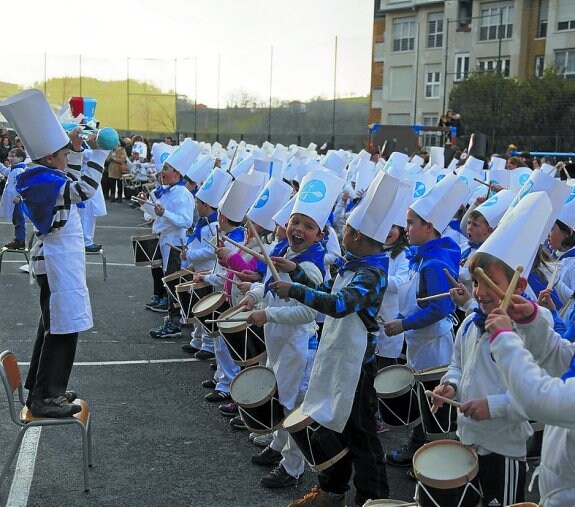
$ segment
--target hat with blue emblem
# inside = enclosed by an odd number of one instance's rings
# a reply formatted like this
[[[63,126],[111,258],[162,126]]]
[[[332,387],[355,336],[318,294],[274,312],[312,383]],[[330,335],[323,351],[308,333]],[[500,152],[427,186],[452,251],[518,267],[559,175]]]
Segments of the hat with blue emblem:
[[[266,230],[271,231],[275,228],[273,217],[289,200],[292,193],[293,189],[290,185],[279,179],[272,177],[267,183],[258,197],[247,213],[247,217],[253,222],[259,225]]]

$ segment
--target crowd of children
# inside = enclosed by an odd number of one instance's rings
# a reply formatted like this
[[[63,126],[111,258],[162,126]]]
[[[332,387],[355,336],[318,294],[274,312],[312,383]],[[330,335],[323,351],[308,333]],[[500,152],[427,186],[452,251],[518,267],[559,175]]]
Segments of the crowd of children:
[[[319,471],[318,486],[290,506],[343,506],[353,478],[356,505],[390,496],[385,465],[410,466],[418,450],[434,436],[424,422],[414,426],[406,444],[397,450],[383,448],[379,435],[382,414],[375,386],[378,369],[402,363],[417,375],[432,369],[442,373],[425,388],[434,392],[417,391],[419,411],[429,410],[440,424],[451,416],[442,404],[453,399],[459,402],[456,437],[478,455],[478,474],[473,483],[485,506],[509,505],[525,500],[527,444],[533,433],[531,420],[545,423],[538,485],[547,505],[575,505],[572,440],[574,387],[574,322],[575,194],[547,163],[531,173],[502,169],[506,162],[477,153],[446,165],[441,147],[433,150],[428,160],[395,153],[374,163],[369,153],[351,154],[340,149],[318,157],[314,147],[255,146],[231,141],[226,147],[187,140],[177,147],[158,142],[150,149],[158,181],[155,190],[135,197],[157,237],[162,267],[152,267],[153,295],[146,308],[167,314],[163,323],[149,332],[153,340],[187,335],[182,350],[201,360],[214,360],[214,377],[203,382],[207,401],[216,403],[235,429],[254,429],[241,401],[234,394],[234,382],[257,362],[274,374],[283,420],[301,414],[337,438],[346,450]],[[64,260],[81,268],[82,241],[76,203],[90,198],[97,188],[105,153],[94,144],[89,157],[82,156],[80,139],[72,133],[70,155],[67,141],[57,129],[52,144],[40,142],[20,121],[13,121],[36,165],[23,165],[26,153],[11,150],[7,189],[0,204],[1,215],[14,221],[16,248],[25,237],[24,214],[30,218],[37,232],[33,269],[40,284],[44,326],[39,331],[26,388],[30,389],[29,406],[34,414],[65,418],[78,409],[67,386],[78,332],[92,326],[83,269],[67,275],[51,268],[63,237],[68,238]],[[261,480],[262,487],[283,488],[298,485],[310,457],[290,428],[271,424],[268,432],[254,431],[249,438],[264,449],[252,457],[253,464],[274,467]],[[241,357],[217,324],[223,308],[231,308],[247,326],[260,329],[266,352],[255,363]],[[209,294],[217,303],[207,317],[180,304],[162,280],[179,272],[190,276],[188,293]],[[8,99],[0,110],[15,120],[23,113]],[[74,318],[57,306],[72,296],[77,303]],[[147,158],[147,146],[136,139],[131,152]],[[75,178],[66,180],[66,165],[81,168]],[[44,189],[51,202],[41,204],[34,187]],[[46,219],[46,205],[59,211]],[[57,341],[61,356],[54,360]]]

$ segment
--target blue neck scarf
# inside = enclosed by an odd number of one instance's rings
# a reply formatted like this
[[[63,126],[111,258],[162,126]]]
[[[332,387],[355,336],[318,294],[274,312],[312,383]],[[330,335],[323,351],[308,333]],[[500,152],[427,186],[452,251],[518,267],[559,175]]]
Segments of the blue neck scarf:
[[[53,210],[59,195],[61,187],[68,181],[67,177],[60,171],[41,166],[37,166],[27,170],[17,177],[16,190],[23,197],[22,208],[24,212],[42,235],[46,234],[50,231],[54,217]]]
[[[188,239],[188,244],[195,240],[201,241],[201,231],[203,227],[216,221],[217,221],[217,211],[206,217],[200,217],[192,233]]]
[[[322,279],[324,279],[326,274],[324,262],[325,250],[320,242],[316,242],[306,250],[300,253],[296,256],[290,259],[295,263],[310,262],[317,266],[322,275]],[[277,244],[270,254],[270,257],[284,257],[289,247],[289,244],[286,237],[285,244],[283,241]],[[271,277],[265,282],[265,287],[264,296],[270,289],[269,284],[275,280]]]
[[[165,187],[162,186],[155,190],[154,191],[154,196],[158,199],[167,194],[171,191],[171,189],[177,186],[183,186],[187,183],[186,182],[184,178],[177,183],[171,186]]]
[[[344,265],[338,269],[338,275],[343,276],[346,270],[357,271],[363,267],[367,267],[378,268],[382,270],[387,274],[389,267],[389,258],[384,252],[380,253],[361,257],[357,257],[348,252],[346,255],[346,261]]]
[[[556,254],[558,259],[563,259],[575,257],[575,248],[572,248],[566,252],[559,255]]]
[[[456,219],[454,219],[449,222],[448,227],[459,233],[463,234],[462,230],[461,232],[461,227],[460,220]]]
[[[486,314],[481,311],[481,309],[477,308],[475,309],[474,310],[474,314],[472,318],[472,321],[476,326],[480,332],[480,334],[482,334],[486,332],[485,328],[485,324],[487,316]]]
[[[462,252],[461,257],[461,265],[464,265],[470,255],[472,251],[473,250],[477,250],[482,244],[482,242],[478,242],[476,243],[469,241],[468,242],[468,248]]]
[[[15,169],[26,168],[26,164],[22,162],[11,166],[11,170]]]
[[[538,295],[541,291],[546,289],[548,281],[541,276],[538,272],[532,271],[528,277],[528,285],[533,289],[534,294]],[[551,290],[551,298],[555,305],[558,311],[564,306],[560,299],[555,289]]]
[[[230,232],[226,233],[225,235],[231,239],[239,243],[243,243],[245,240],[245,229],[241,227],[236,228]]]

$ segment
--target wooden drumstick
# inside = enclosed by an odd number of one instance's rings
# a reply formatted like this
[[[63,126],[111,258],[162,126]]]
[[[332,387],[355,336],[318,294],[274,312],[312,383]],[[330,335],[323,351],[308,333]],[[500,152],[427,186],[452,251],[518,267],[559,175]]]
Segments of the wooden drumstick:
[[[459,283],[458,282],[451,274],[447,268],[443,268],[443,271],[446,276],[449,280],[453,287],[453,288],[457,288],[459,287]]]
[[[244,273],[225,267],[222,268],[229,272],[237,276],[244,276]]]
[[[503,299],[505,296],[505,292],[490,279],[481,267],[477,267],[474,271],[475,276],[480,277],[490,288],[496,292],[499,297]]]
[[[233,245],[245,252],[251,255],[257,259],[263,262],[266,262],[265,257],[259,253],[249,248],[244,245],[233,240],[227,236],[226,235],[222,235],[222,239],[227,242],[228,242]]]
[[[263,260],[267,265],[271,272],[273,279],[277,282],[282,280],[277,270],[263,244],[261,239],[258,234],[253,224],[250,220],[247,220],[247,224],[252,234],[255,238],[262,253],[264,258]],[[286,297],[283,301],[289,301],[290,297]]]
[[[203,241],[207,243],[214,251],[218,248],[210,242],[210,241],[205,238],[203,238]]]
[[[474,177],[473,180],[477,182],[490,188],[491,184],[487,182]]]
[[[218,323],[237,322],[247,322],[247,318],[232,318],[228,319],[209,319],[204,322],[208,323]]]
[[[151,201],[146,199],[139,198],[135,196],[131,196],[131,201],[135,202],[141,205],[142,204],[148,204],[152,206],[155,206],[154,202]]]
[[[229,172],[230,174],[233,164],[234,160],[236,156],[239,146],[239,144],[237,144],[234,153],[232,157],[229,165],[228,166],[227,172]]]
[[[244,282],[241,282],[228,278],[225,276],[218,273],[216,273],[216,276],[221,279],[225,281],[229,281],[230,282],[234,285],[239,286],[239,285]]]
[[[518,265],[516,269],[513,276],[508,288],[500,305],[500,308],[506,311],[509,305],[511,298],[514,293],[520,277],[524,269],[522,265]]]
[[[181,253],[183,251],[182,248],[176,246],[168,242],[165,243],[171,248]]]
[[[560,263],[558,262],[557,262],[551,278],[549,281],[547,286],[546,289],[549,290],[553,289],[554,283],[560,267]]]
[[[247,306],[245,305],[240,305],[240,306],[229,312],[224,318],[224,320],[228,320],[229,318],[233,317],[238,314],[246,310]]]
[[[437,394],[429,390],[425,390],[425,395],[430,398],[435,398],[443,402],[458,408],[462,405],[461,403]]]
[[[211,234],[213,235],[211,236],[215,236],[215,233],[211,225],[211,221],[210,223],[209,220],[207,224]]]
[[[431,301],[448,297],[450,297],[450,293],[448,291],[447,293],[443,293],[437,294],[422,298],[417,298],[417,303]]]
[[[215,226],[216,232],[216,244],[219,248],[220,244],[221,233],[220,230],[219,225],[217,225]]]

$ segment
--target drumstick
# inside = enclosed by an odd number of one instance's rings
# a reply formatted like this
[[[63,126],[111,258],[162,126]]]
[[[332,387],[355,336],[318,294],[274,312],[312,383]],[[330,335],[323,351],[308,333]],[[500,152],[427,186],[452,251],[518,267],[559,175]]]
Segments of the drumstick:
[[[216,273],[216,276],[221,279],[225,281],[228,281],[237,286],[239,286],[239,285],[244,282],[239,282],[235,280],[228,278],[225,276],[218,273]]]
[[[204,322],[208,323],[218,323],[237,322],[247,322],[247,318],[232,318],[228,319],[215,319],[211,320],[209,319]]]
[[[136,202],[139,204],[149,204],[153,206],[155,206],[155,205],[152,201],[136,197],[137,196],[132,196],[131,199],[131,201]]]
[[[547,286],[546,289],[549,290],[553,289],[554,283],[560,267],[560,264],[557,262],[551,278],[549,281]]]
[[[459,283],[458,282],[451,274],[447,268],[443,268],[443,271],[445,275],[446,275],[453,287],[453,288],[457,288],[459,287]]]
[[[171,248],[181,253],[182,251],[182,249],[181,248],[174,245],[168,242],[165,243]]]
[[[491,184],[487,182],[474,177],[473,180],[477,182],[490,188]]]
[[[231,172],[231,171],[233,164],[235,158],[239,147],[239,144],[237,144],[234,153],[232,157],[229,165],[228,166],[227,172]]]
[[[430,398],[435,398],[443,402],[458,408],[462,405],[461,403],[437,394],[429,390],[425,390],[425,395]]]
[[[500,305],[500,308],[506,312],[509,305],[512,296],[515,291],[517,285],[520,277],[524,269],[522,265],[518,265],[516,269],[513,276],[508,288]]]
[[[247,306],[245,305],[241,305],[231,311],[225,316],[223,320],[227,320],[232,317],[246,310]]]
[[[209,220],[207,224],[211,234],[213,235],[211,236],[215,236],[214,230],[213,230],[210,221],[209,223]]]
[[[417,303],[431,301],[448,297],[450,297],[450,293],[448,291],[447,293],[443,293],[437,294],[422,298],[417,298]]]
[[[210,242],[210,241],[205,238],[203,238],[203,241],[207,243],[214,251],[218,248]]]
[[[237,276],[245,276],[245,274],[241,272],[225,267],[222,268],[229,272]]]
[[[273,279],[277,282],[282,280],[277,270],[263,244],[262,241],[253,224],[250,220],[247,220],[247,224],[252,234],[255,238],[262,253],[264,258],[263,260],[267,265],[271,272]],[[283,301],[289,301],[289,297],[285,297]]]
[[[219,248],[220,244],[220,230],[219,225],[217,225],[215,226],[216,232],[216,244]]]
[[[263,262],[266,262],[265,257],[262,255],[249,248],[244,245],[233,240],[227,236],[226,235],[222,235],[222,239],[227,242],[228,242],[233,245],[247,253],[251,255],[257,259]]]
[[[500,288],[489,278],[481,267],[479,267],[474,270],[474,274],[482,279],[491,289],[495,291],[500,298],[504,298],[505,296],[505,292]]]
[[[182,271],[184,271],[189,274],[193,275],[197,274],[200,275],[204,275],[210,272],[208,271],[193,271],[186,268],[181,268]]]

